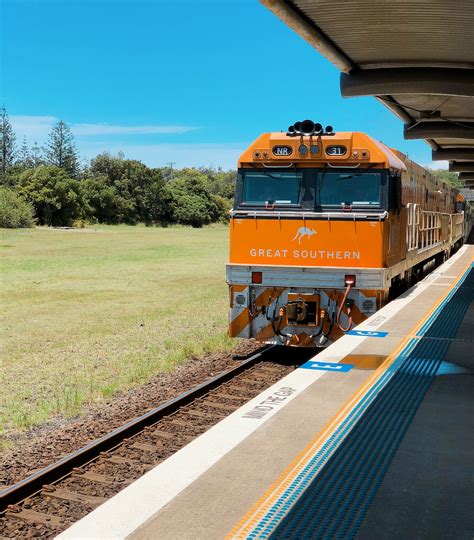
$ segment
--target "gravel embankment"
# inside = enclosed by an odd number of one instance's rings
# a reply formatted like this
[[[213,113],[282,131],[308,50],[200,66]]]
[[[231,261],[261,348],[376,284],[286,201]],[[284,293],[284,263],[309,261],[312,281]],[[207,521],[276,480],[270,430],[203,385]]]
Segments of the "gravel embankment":
[[[39,427],[6,438],[11,447],[0,454],[0,490],[22,479],[62,457],[78,449],[87,443],[105,434],[164,402],[177,396],[194,386],[223,371],[237,365],[240,360],[261,349],[261,344],[250,341],[242,341],[234,350],[215,354],[200,358],[194,358],[182,365],[172,372],[159,374],[148,383],[118,396],[108,403],[96,405],[87,409],[81,417],[70,419],[55,419]]]

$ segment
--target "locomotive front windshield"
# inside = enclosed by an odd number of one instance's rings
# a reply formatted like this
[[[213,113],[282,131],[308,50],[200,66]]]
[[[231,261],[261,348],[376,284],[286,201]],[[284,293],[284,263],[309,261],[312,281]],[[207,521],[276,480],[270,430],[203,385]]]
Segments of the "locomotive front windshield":
[[[318,173],[316,203],[320,206],[339,206],[343,205],[358,206],[380,206],[381,202],[381,172],[326,172]]]
[[[289,172],[268,172],[250,171],[245,173],[243,181],[242,200],[242,205],[263,206],[271,204],[279,205],[298,205],[303,175],[302,172],[293,171]]]
[[[308,169],[287,171],[245,170],[240,171],[236,202],[237,206],[290,208],[299,207],[305,209],[319,210],[351,207],[355,211],[359,209],[381,209],[384,205],[383,201],[387,198],[387,176],[386,172],[379,170],[364,171],[360,170]]]

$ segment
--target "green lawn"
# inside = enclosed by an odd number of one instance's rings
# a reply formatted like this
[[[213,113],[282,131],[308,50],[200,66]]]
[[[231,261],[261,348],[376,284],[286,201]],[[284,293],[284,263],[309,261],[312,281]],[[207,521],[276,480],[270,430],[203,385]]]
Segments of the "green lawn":
[[[225,264],[228,252],[228,227],[219,226],[197,229],[179,227],[155,228],[120,226],[100,226],[95,229],[57,230],[42,228],[31,230],[0,230],[1,276],[1,318],[2,362],[0,370],[2,380],[0,404],[3,429],[7,431],[37,424],[56,414],[76,415],[84,404],[109,398],[116,392],[145,381],[161,370],[168,370],[188,356],[231,347],[232,342],[226,335],[228,295],[225,280]]]

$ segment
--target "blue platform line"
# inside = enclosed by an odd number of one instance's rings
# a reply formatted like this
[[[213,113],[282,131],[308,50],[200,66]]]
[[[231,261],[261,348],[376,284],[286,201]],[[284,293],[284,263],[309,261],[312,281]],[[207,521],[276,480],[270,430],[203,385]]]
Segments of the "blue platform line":
[[[349,537],[346,533],[353,525],[352,520],[359,511],[364,513],[370,502],[371,493],[383,471],[379,468],[390,463],[386,458],[388,449],[400,441],[429,385],[430,380],[440,363],[436,358],[411,358],[412,368],[407,372],[397,374],[397,381],[387,386],[382,396],[371,408],[348,436],[321,473],[297,502],[283,522],[278,527],[274,534],[275,538],[301,538],[300,522],[311,529],[311,538],[333,538],[336,530],[345,531],[342,537]],[[311,504],[311,513],[307,510]]]
[[[361,417],[366,413],[367,419],[371,419],[375,413],[369,414],[368,410],[381,393],[385,392],[389,399],[396,399],[392,395],[394,388],[388,388],[392,392],[386,393],[387,386],[398,387],[397,380],[389,385],[393,378],[407,377],[411,380],[411,384],[398,393],[398,397],[406,395],[412,388],[413,392],[412,400],[416,404],[416,397],[420,404],[429,385],[441,362],[449,341],[443,347],[438,343],[429,343],[421,339],[427,332],[470,274],[472,265],[458,280],[449,293],[420,329],[416,337],[411,339],[386,371],[354,408],[326,442],[301,471],[286,490],[267,512],[248,536],[250,538],[268,538],[275,530],[275,537],[280,537],[277,533],[284,517],[293,509],[308,487],[321,472],[339,449],[353,429],[355,431]],[[457,329],[465,312],[462,306],[456,306],[456,312],[449,325],[449,333]],[[420,377],[425,381],[418,389],[413,385]],[[390,446],[392,454],[399,446],[393,441]],[[381,480],[374,479],[372,489],[376,490]],[[421,358],[413,358],[414,349],[421,353]],[[355,524],[348,524],[344,530],[352,531]],[[408,430],[410,420],[405,418],[404,424]],[[403,426],[399,426],[398,432],[404,435]],[[353,519],[358,522],[354,514]]]
[[[398,365],[402,363],[406,355],[416,344],[417,340],[412,339],[392,365],[355,407],[303,469],[297,476],[275,504],[271,507],[262,521],[267,523],[265,529],[258,526],[254,529],[260,533],[252,538],[267,538],[310,483],[327,462],[370,404],[395,373]]]
[[[435,372],[439,364],[437,360],[412,359],[414,373],[399,374],[397,384],[390,384],[384,390],[384,394],[377,404],[372,404],[370,411],[350,434],[315,481],[292,509],[286,520],[281,523],[275,533],[275,538],[301,538],[301,529],[306,521],[311,531],[311,537],[332,538],[336,530],[347,532],[352,525],[352,520],[359,511],[369,504],[371,492],[376,485],[380,467],[385,463],[390,463],[386,460],[388,449],[394,444],[388,435],[395,433],[395,439],[403,436],[404,431],[429,385],[429,379]],[[400,413],[392,414],[393,407],[401,407]],[[314,535],[315,528],[322,534]],[[407,404],[411,400],[411,406],[407,409]],[[421,376],[422,385],[418,384]],[[307,505],[311,505],[311,513]]]
[[[418,340],[413,339],[409,342],[391,366],[386,371],[372,388],[362,398],[341,424],[337,428],[324,444],[297,476],[275,504],[271,507],[262,521],[266,522],[266,527],[259,531],[258,538],[266,538],[278,524],[282,518],[323,466],[337,449],[338,446],[376,396],[395,373],[398,365],[402,363],[405,357],[416,344]],[[255,531],[259,530],[261,526],[256,526]]]

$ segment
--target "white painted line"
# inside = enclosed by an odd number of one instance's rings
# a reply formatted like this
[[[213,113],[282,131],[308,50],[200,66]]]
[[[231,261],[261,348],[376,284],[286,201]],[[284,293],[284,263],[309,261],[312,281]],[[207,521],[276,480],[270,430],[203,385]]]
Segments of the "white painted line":
[[[59,539],[120,539],[125,538],[222,458],[242,441],[255,431],[309,386],[326,373],[322,371],[296,370],[236,411],[146,474],[58,536]],[[268,403],[274,397],[285,398],[272,406],[267,405],[266,413],[259,418],[249,414],[254,408],[262,406],[262,402]]]
[[[297,369],[223,420],[153,469],[65,531],[56,538],[63,540],[78,539],[124,539],[210,468],[229,452],[321,377],[328,372]],[[318,361],[338,362],[346,356],[367,337],[345,336],[317,355]],[[286,397],[271,408],[267,402],[276,397]],[[252,411],[266,411],[260,417]],[[258,407],[270,407],[265,409],[258,409]]]
[[[124,539],[234,448],[327,372],[297,369],[263,392],[163,462],[62,533],[57,538],[62,540],[79,539]],[[365,339],[354,335],[341,339],[317,355],[318,361],[340,361]],[[265,413],[259,417],[251,412],[265,406],[275,397],[286,397],[269,408],[265,409]]]
[[[126,488],[58,536],[59,540],[84,539],[124,539],[134,531],[240,443],[244,440],[327,372],[302,369],[297,369],[266,390],[220,422]],[[377,327],[369,323],[379,320],[378,327],[384,324],[408,304],[431,284],[422,281],[415,287],[383,308],[357,328],[371,330]],[[369,337],[346,335],[314,357],[319,361],[339,362]],[[452,259],[460,257],[464,252],[462,248]],[[448,269],[440,271],[441,276]],[[258,410],[263,414],[255,414]]]

